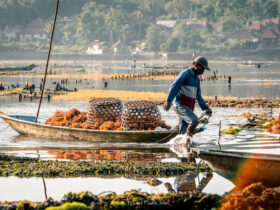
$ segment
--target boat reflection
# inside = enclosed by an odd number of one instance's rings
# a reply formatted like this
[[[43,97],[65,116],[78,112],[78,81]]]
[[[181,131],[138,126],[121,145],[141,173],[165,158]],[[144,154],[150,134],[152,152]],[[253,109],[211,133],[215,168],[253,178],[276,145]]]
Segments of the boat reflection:
[[[212,169],[224,177],[229,179],[234,183],[237,189],[242,189],[247,186],[253,183],[262,182],[265,186],[269,187],[273,187],[280,186],[280,181],[279,177],[280,171],[280,155],[264,154],[257,153],[235,152],[228,151],[206,150],[198,150],[198,156],[202,159],[207,161]]]
[[[47,152],[52,155],[54,159],[76,160],[123,160],[127,161],[131,160],[138,161],[151,161],[162,160],[162,159],[170,157],[172,155],[169,151],[168,149],[141,150],[121,150],[111,149],[97,149],[93,150],[51,150]]]

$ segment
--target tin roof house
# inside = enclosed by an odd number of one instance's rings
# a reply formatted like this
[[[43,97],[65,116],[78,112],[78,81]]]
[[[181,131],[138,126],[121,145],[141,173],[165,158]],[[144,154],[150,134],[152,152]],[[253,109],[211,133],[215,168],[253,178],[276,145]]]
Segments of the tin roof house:
[[[106,42],[102,42],[98,40],[95,40],[88,45],[86,53],[92,55],[102,55],[108,51],[108,47]]]
[[[264,31],[260,36],[260,41],[261,41],[263,46],[268,46],[266,47],[274,46],[276,45],[280,37],[280,32],[277,30],[272,29],[268,29]]]
[[[258,39],[254,34],[250,33],[250,31],[246,29],[242,29],[242,30],[235,31],[235,32],[228,36],[228,42],[230,43],[238,41],[245,41],[258,42]]]
[[[5,39],[9,39],[13,38],[14,39],[18,39],[19,33],[20,33],[20,29],[19,26],[6,26],[6,27],[2,32],[2,37]]]
[[[48,40],[48,36],[46,32],[44,31],[45,23],[42,19],[38,18],[29,24],[27,26],[21,33],[20,35],[20,39],[22,42],[37,41],[46,41]]]

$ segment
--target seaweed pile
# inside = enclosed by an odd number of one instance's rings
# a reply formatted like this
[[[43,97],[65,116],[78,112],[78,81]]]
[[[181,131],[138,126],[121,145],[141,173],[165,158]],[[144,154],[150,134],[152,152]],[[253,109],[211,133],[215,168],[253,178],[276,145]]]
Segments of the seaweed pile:
[[[245,113],[239,116],[246,117],[248,121],[248,123],[242,125],[241,127],[244,128],[261,128],[265,129],[265,131],[273,133],[280,134],[280,112],[278,119],[276,119],[271,116],[266,112],[263,112],[259,114],[253,114],[249,112]]]
[[[90,192],[86,191],[87,192],[75,193],[70,192],[64,195],[61,201],[55,201],[50,198],[46,201],[41,203],[31,203],[27,201],[17,203],[6,203],[0,204],[0,209],[7,209],[11,210],[22,209],[34,209],[41,210],[45,209],[50,210],[55,210],[78,209],[83,210],[90,209],[94,210],[105,209],[165,209],[211,209],[218,206],[220,201],[221,197],[217,195],[212,195],[204,193],[194,191],[180,194],[172,193],[167,193],[151,194],[144,192],[140,192],[136,190],[132,190],[116,196],[115,192],[110,192],[105,195],[94,195]]]
[[[242,190],[240,191],[232,192],[226,195],[223,200],[221,207],[221,210],[234,209],[279,209],[280,207],[280,189],[279,187],[271,188],[267,188],[263,184],[259,182],[260,183],[255,183],[248,186]]]
[[[266,126],[267,130],[268,131],[273,133],[280,134],[280,114],[279,112],[279,116],[277,120],[273,119],[271,121],[267,122],[265,126]]]
[[[71,92],[61,95],[57,95],[52,98],[55,100],[89,100],[95,98],[105,98],[103,97],[110,98],[117,98],[123,100],[154,100],[159,99],[164,100],[167,98],[167,94],[162,92],[141,92],[135,91],[105,90],[78,90],[80,91]]]
[[[48,125],[55,126],[60,126],[74,128],[92,129],[103,130],[116,130],[125,131],[125,130],[121,125],[121,119],[116,119],[113,121],[108,120],[108,121],[101,120],[97,120],[94,124],[88,122],[87,117],[88,116],[87,112],[82,112],[75,108],[73,108],[68,111],[64,111],[58,110],[43,123]],[[167,129],[171,129],[171,127],[166,124],[164,120],[160,120],[158,124],[161,127]],[[149,127],[141,127],[137,126],[139,127],[133,127],[133,130],[141,130],[143,129],[150,130],[153,128]]]
[[[220,100],[205,100],[207,104],[211,107],[226,107],[245,108],[265,108],[276,107],[280,107],[280,99],[274,99],[276,100],[269,99],[263,98],[265,99],[260,98],[260,99],[255,98],[252,98],[248,99],[238,99],[226,100],[228,99]]]
[[[263,112],[259,114],[258,113],[254,114],[249,112],[247,112],[242,114],[239,116],[247,118],[248,122],[247,123],[242,125],[242,128],[267,128],[268,126],[268,122],[269,122],[274,119],[266,112]]]

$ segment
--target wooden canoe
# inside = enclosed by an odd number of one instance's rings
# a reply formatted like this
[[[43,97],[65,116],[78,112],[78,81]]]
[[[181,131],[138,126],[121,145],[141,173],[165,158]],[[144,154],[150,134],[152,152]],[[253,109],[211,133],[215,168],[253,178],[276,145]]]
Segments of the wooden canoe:
[[[261,182],[267,186],[279,186],[280,184],[279,173],[280,175],[280,155],[266,154],[253,153],[249,153],[233,151],[227,151],[211,150],[203,149],[201,150],[196,150],[197,154],[201,159],[206,160],[214,171],[221,172],[220,174],[228,175],[228,174],[232,173],[233,182],[239,187],[243,187],[248,185],[252,183]]]
[[[178,134],[178,132],[174,130],[154,130],[150,131],[144,130],[134,131],[122,131],[102,130],[98,130],[75,128],[63,127],[57,126],[53,126],[42,124],[42,120],[38,119],[38,123],[35,123],[35,116],[10,115],[6,115],[0,112],[0,118],[1,118],[20,134],[51,138],[67,140],[95,141],[106,142],[123,142],[130,143],[128,142],[141,143],[165,143]]]

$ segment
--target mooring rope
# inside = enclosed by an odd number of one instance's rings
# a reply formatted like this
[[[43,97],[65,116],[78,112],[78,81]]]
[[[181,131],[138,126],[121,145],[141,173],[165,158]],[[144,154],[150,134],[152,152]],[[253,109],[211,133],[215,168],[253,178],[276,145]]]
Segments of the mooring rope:
[[[9,126],[8,124],[6,127],[0,130],[0,132],[1,132],[8,128]]]
[[[165,140],[171,136],[176,132],[178,132],[177,128],[176,130],[175,128],[174,132],[171,133],[167,136],[162,139],[161,139],[157,141],[154,142],[157,143],[161,142]],[[203,129],[207,123],[208,123],[211,116],[208,116],[208,118],[204,123],[202,127],[198,129]],[[206,112],[203,112],[199,118],[199,121],[205,114],[206,116]],[[177,127],[176,125],[175,127]]]

